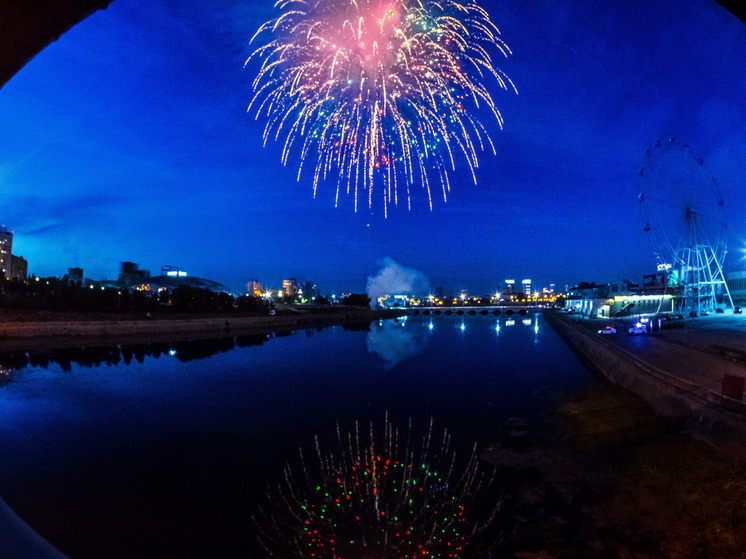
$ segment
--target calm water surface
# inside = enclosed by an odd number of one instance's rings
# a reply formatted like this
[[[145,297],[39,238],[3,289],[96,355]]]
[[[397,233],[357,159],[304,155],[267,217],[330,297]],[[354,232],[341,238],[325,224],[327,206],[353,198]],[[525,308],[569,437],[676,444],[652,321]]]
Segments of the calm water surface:
[[[337,422],[345,429],[353,427],[355,420],[381,422],[387,411],[393,424],[426,426],[432,416],[437,427],[451,430],[457,448],[506,440],[516,417],[533,424],[553,416],[559,399],[573,395],[592,382],[589,373],[538,314],[524,317],[413,317],[370,324],[370,329],[349,330],[340,326],[296,331],[287,335],[250,336],[236,339],[54,352],[0,357],[0,363],[14,364],[10,378],[0,383],[0,496],[55,546],[73,557],[220,557],[255,556],[252,514],[263,499],[266,482],[278,479],[286,461],[297,460],[299,446],[312,450],[316,433],[322,442],[334,443]]]

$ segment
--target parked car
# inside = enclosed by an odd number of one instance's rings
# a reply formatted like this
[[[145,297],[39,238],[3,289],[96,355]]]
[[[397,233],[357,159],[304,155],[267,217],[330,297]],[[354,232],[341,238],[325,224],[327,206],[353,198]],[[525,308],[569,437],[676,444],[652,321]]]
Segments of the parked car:
[[[719,314],[724,313],[724,309],[723,309],[719,307],[717,308],[716,309],[716,313]]]
[[[741,314],[742,312],[742,310],[740,306],[735,306],[734,309],[734,314]]]
[[[631,335],[643,335],[647,334],[647,330],[645,326],[641,323],[638,322],[628,329],[628,334]]]
[[[597,334],[605,335],[612,334],[616,334],[616,328],[613,326],[606,326],[605,328],[598,330]]]

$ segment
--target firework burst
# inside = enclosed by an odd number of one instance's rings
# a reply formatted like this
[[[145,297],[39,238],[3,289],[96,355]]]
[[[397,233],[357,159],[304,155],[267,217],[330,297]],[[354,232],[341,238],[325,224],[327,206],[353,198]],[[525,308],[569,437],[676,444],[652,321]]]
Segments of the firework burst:
[[[338,453],[323,453],[316,439],[316,461],[307,463],[301,450],[300,465],[294,469],[286,464],[283,482],[267,490],[268,506],[262,507],[254,519],[260,534],[260,540],[269,558],[357,559],[362,558],[388,559],[492,557],[501,533],[495,529],[500,501],[493,488],[494,477],[481,470],[474,451],[463,467],[458,467],[455,453],[450,450],[450,436],[445,430],[441,439],[434,437],[432,422],[426,435],[415,444],[411,439],[411,420],[405,441],[399,441],[398,432],[386,418],[383,439],[375,440],[371,422],[368,441],[362,441],[357,424],[354,431],[342,436],[337,426]]]
[[[419,185],[426,191],[430,210],[434,193],[439,192],[445,201],[450,190],[449,171],[455,171],[457,161],[464,161],[476,184],[477,151],[495,150],[486,126],[479,120],[486,115],[502,128],[502,118],[486,85],[493,80],[503,89],[517,90],[506,74],[494,66],[491,53],[511,54],[485,10],[471,0],[280,0],[274,5],[281,15],[261,25],[251,42],[262,42],[246,63],[256,60],[259,67],[253,85],[254,95],[248,110],[259,118],[265,118],[264,143],[271,139],[284,142],[282,163],[298,158],[298,181],[305,166],[312,167],[314,197],[320,182],[332,177],[336,184],[336,206],[342,192],[353,197],[356,212],[362,198],[371,210],[375,199],[381,200],[384,211],[404,197],[410,209],[413,186]]]

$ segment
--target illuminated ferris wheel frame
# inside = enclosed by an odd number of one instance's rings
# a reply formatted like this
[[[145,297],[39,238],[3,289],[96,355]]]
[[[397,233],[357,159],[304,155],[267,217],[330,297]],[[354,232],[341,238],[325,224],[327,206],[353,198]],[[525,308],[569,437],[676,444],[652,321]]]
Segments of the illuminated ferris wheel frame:
[[[639,190],[638,199],[646,233],[651,244],[658,266],[658,270],[666,273],[667,285],[679,289],[683,294],[678,303],[679,310],[698,313],[715,311],[719,303],[733,308],[733,303],[723,272],[724,259],[727,253],[726,234],[727,230],[724,203],[717,184],[702,158],[687,145],[672,138],[660,139],[646,151],[639,175]]]

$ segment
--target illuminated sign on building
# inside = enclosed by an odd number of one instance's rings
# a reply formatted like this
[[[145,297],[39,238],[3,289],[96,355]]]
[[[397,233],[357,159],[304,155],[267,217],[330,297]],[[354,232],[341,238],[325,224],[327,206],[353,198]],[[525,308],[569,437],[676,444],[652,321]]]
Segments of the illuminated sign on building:
[[[174,266],[167,265],[162,267],[161,274],[170,277],[186,277],[187,273]]]

